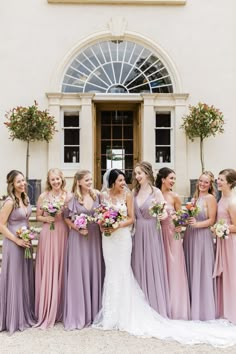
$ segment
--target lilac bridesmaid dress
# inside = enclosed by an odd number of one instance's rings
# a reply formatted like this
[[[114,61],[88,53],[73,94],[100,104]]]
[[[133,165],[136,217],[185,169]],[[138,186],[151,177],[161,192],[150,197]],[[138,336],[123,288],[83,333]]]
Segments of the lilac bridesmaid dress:
[[[191,318],[193,320],[200,320],[204,321],[208,320],[212,320],[216,318],[216,283],[213,277],[213,273],[215,257],[213,238],[213,234],[208,227],[202,228],[195,228],[188,226],[184,235],[184,242],[183,242],[186,265],[190,296]],[[195,217],[199,222],[207,219],[204,204],[204,196],[198,199],[197,203],[200,208],[200,213]]]
[[[12,333],[18,330],[22,331],[27,328],[33,326],[35,322],[34,317],[34,284],[33,263],[32,259],[25,259],[24,254],[24,248],[17,246],[14,242],[4,237],[3,244],[3,252],[2,267],[0,281],[0,331],[6,330]],[[31,209],[30,205],[27,206],[27,214],[24,208],[14,208],[9,216],[7,228],[15,235],[18,229],[23,226],[28,226]]]
[[[65,263],[65,269],[64,308],[63,321],[66,330],[81,329],[91,325],[96,315],[101,308],[102,294],[102,290],[104,275],[104,263],[102,255],[101,234],[98,224],[94,223],[88,223],[88,235],[85,237],[75,230],[71,228],[69,235]],[[69,203],[65,217],[69,217],[76,214],[78,215],[82,213],[92,216],[95,208],[99,205],[98,195],[90,211],[79,203],[74,196]]]
[[[236,234],[229,234],[228,239],[222,240],[217,237],[216,263],[215,264],[214,275],[217,281],[217,314],[221,317],[225,318],[236,325],[236,257]],[[221,198],[218,204],[217,220],[221,219],[225,220],[227,224],[232,224],[230,216],[227,209],[228,209],[227,204],[224,198]]]
[[[150,215],[149,210],[152,200],[155,196],[153,191],[141,206],[138,206],[136,196],[134,199],[134,206],[136,222],[135,223],[135,234],[133,238],[133,245],[131,263],[134,275],[145,295],[151,307],[164,317],[168,317],[171,315],[170,306],[170,299],[168,282],[165,253],[161,229],[157,229],[157,225],[156,218]]]
[[[178,241],[174,237],[174,225],[172,221],[171,213],[174,212],[174,208],[170,205],[168,205],[168,218],[161,222],[163,237],[164,247],[166,256],[167,268],[168,279],[170,294],[170,308],[171,312],[170,319],[179,319],[188,320],[190,317],[190,308],[189,293],[188,284],[185,261],[182,242],[181,237]]]

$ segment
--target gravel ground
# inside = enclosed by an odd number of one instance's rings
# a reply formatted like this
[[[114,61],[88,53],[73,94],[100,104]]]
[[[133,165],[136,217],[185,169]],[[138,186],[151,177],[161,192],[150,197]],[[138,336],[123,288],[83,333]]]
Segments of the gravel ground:
[[[17,332],[10,336],[7,332],[0,333],[0,354],[155,354],[164,354],[169,353],[173,354],[210,353],[236,353],[236,346],[224,349],[214,348],[207,345],[202,345],[184,346],[175,342],[163,341],[152,338],[139,338],[124,332],[114,331],[105,331],[89,328],[78,331],[65,331],[60,323],[53,328],[44,330],[33,328],[21,332]]]

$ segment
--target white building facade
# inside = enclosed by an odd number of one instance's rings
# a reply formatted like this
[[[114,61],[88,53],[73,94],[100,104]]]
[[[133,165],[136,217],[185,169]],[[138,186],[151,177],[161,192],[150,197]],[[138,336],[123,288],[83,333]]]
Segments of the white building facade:
[[[236,57],[233,15],[236,6],[234,0],[229,0],[226,5],[222,0],[151,1],[111,1],[61,0],[40,0],[34,1],[26,0],[22,3],[1,4],[0,24],[1,34],[0,63],[1,91],[0,109],[1,115],[1,152],[0,193],[5,194],[5,175],[12,169],[25,170],[26,144],[21,141],[9,141],[7,128],[3,125],[5,112],[18,105],[29,106],[36,100],[42,109],[47,108],[57,121],[57,132],[50,143],[35,142],[30,144],[30,178],[42,180],[43,188],[48,169],[54,167],[61,168],[70,185],[75,172],[80,168],[92,170],[96,187],[100,187],[103,172],[110,167],[117,167],[125,170],[130,183],[133,167],[137,161],[146,160],[152,163],[154,170],[167,166],[175,170],[177,175],[176,189],[181,196],[189,195],[189,179],[198,177],[201,171],[199,153],[199,142],[189,142],[180,128],[183,115],[188,112],[188,105],[203,102],[214,105],[225,114],[225,134],[206,140],[204,149],[205,155],[205,167],[217,175],[222,168],[235,167],[234,156],[236,145],[234,134],[236,127],[234,116],[233,84],[236,78],[235,62]]]

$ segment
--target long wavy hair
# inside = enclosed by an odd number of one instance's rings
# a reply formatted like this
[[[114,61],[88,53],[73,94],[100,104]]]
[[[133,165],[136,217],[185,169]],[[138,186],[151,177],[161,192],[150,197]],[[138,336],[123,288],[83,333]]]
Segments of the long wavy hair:
[[[76,183],[79,181],[83,179],[87,174],[91,174],[92,173],[88,170],[78,170],[74,176],[74,178],[72,188],[72,193],[74,193],[74,195],[78,200],[78,201],[82,206],[84,202],[80,186]],[[96,192],[94,189],[90,189],[89,192],[89,193],[91,197],[95,202],[96,199]]]
[[[60,177],[62,181],[61,190],[64,191],[65,191],[65,189],[66,181],[62,171],[60,169],[56,168],[53,168],[49,169],[49,170],[47,174],[46,187],[46,191],[51,191],[52,189],[52,187],[50,183],[50,174],[54,174],[59,176]]]
[[[145,161],[143,161],[136,164],[134,169],[135,170],[136,167],[138,167],[147,175],[148,181],[149,184],[153,191],[154,182],[155,182],[154,178],[154,174],[153,171],[152,166],[149,162]],[[135,171],[134,171],[133,172],[133,178],[132,176],[133,182],[134,190],[136,194],[137,194],[140,189],[140,184],[135,177]]]
[[[175,175],[175,171],[167,167],[164,167],[160,169],[157,174],[155,184],[157,188],[161,189],[162,185],[162,180],[164,177],[164,179],[168,177],[171,173],[174,173]]]
[[[236,187],[236,170],[232,169],[228,169],[230,168],[226,169],[225,169],[219,172],[219,175],[224,175],[228,184],[230,185],[230,189],[232,189]]]
[[[204,171],[200,176],[196,184],[195,193],[194,191],[193,197],[198,200],[200,192],[199,191],[199,181],[201,177],[201,176],[205,175],[205,176],[209,177],[210,181],[210,186],[208,190],[208,193],[211,194],[216,197],[216,193],[215,180],[213,173],[210,171]]]
[[[7,175],[6,180],[7,178],[7,192],[9,197],[13,200],[14,204],[14,208],[19,208],[20,206],[20,201],[18,197],[16,196],[15,191],[14,185],[15,179],[18,175],[20,175],[24,177],[23,173],[17,170],[11,170]],[[29,201],[28,195],[24,192],[21,193],[21,198],[24,205],[28,207]]]

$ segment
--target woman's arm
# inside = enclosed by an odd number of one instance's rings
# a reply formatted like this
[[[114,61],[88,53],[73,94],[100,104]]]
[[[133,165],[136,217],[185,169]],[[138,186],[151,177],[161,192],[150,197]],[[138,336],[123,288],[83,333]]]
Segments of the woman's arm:
[[[131,192],[128,192],[126,195],[127,214],[127,216],[126,220],[122,221],[119,223],[119,227],[126,227],[133,224],[134,222],[134,209],[133,200],[133,196]]]
[[[29,247],[30,247],[30,242],[28,241],[23,240],[17,237],[9,230],[7,226],[6,226],[10,215],[13,209],[13,201],[11,200],[7,200],[0,211],[0,232],[7,238],[19,246],[24,248]]]
[[[236,233],[236,198],[232,198],[232,200],[230,202],[228,212],[229,210],[230,219],[231,217],[232,224],[230,225],[229,226],[230,233]]]
[[[180,198],[177,193],[176,195],[175,193],[174,198],[174,207],[175,211],[179,211],[180,210],[182,205],[181,202]]]

